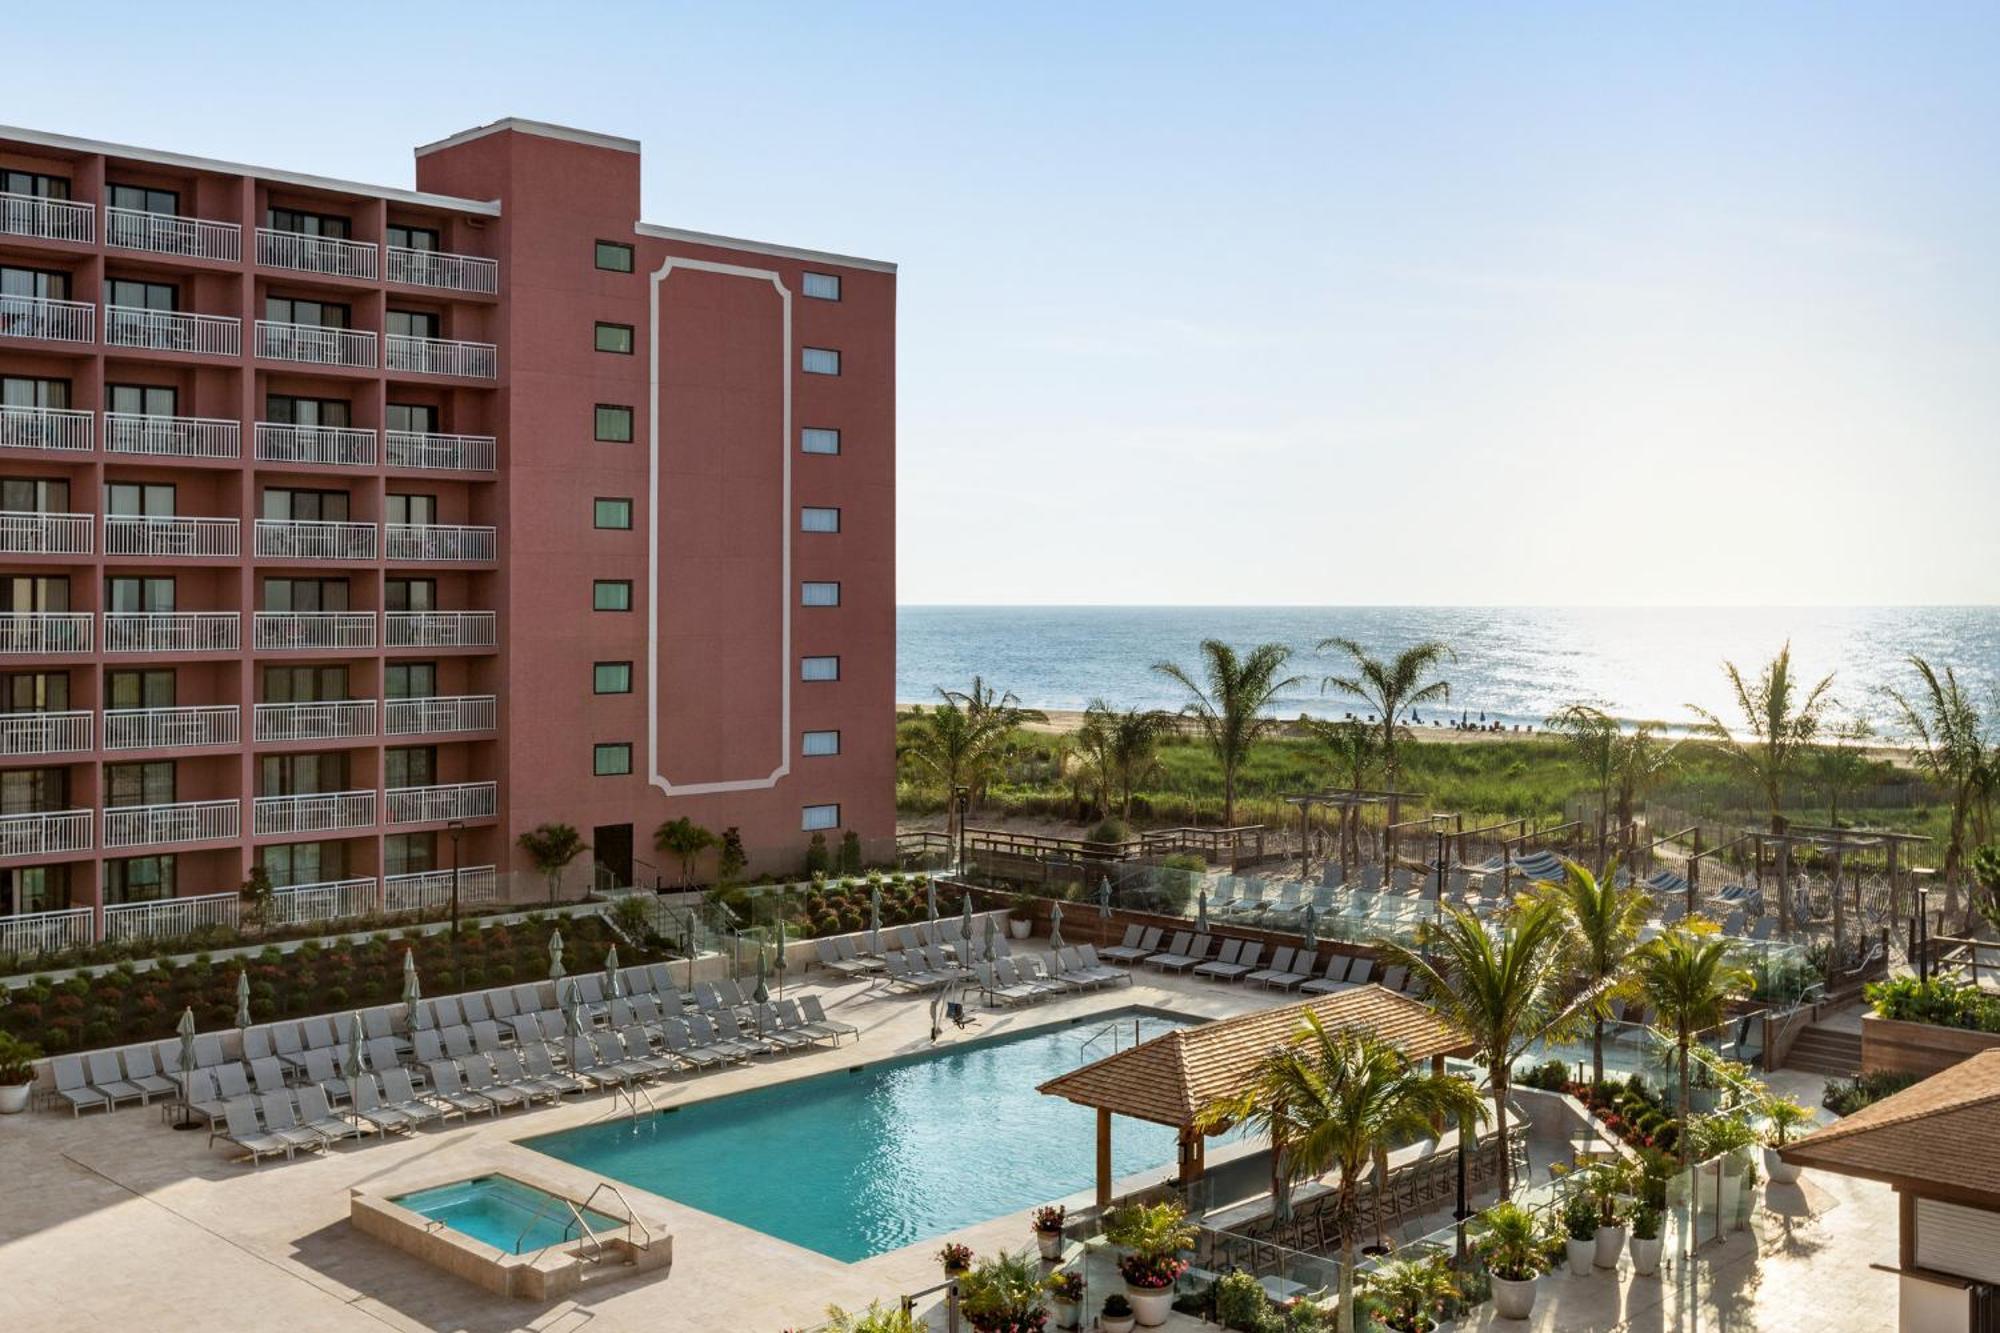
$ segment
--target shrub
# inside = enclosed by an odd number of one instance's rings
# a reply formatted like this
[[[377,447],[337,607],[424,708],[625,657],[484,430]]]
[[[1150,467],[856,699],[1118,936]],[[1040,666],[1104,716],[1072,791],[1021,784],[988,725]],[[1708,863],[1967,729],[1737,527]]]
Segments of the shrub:
[[[1213,1288],[1215,1318],[1225,1329],[1246,1331],[1254,1333],[1264,1325],[1268,1300],[1262,1286],[1253,1275],[1239,1270],[1225,1273],[1216,1279]]]
[[[1561,1092],[1567,1090],[1572,1080],[1570,1067],[1561,1059],[1552,1059],[1516,1075],[1514,1081],[1517,1086],[1549,1092]]]
[[[804,867],[809,874],[823,875],[833,869],[827,843],[824,833],[815,831],[811,836],[805,856]]]
[[[1105,819],[1093,828],[1086,836],[1087,841],[1105,843],[1121,843],[1131,840],[1133,836],[1131,828],[1124,820],[1114,816]]]
[[[1877,1101],[1912,1085],[1918,1078],[1912,1074],[1882,1071],[1862,1074],[1853,1079],[1828,1079],[1821,1104],[1838,1116],[1847,1116]]]
[[[2000,1034],[2000,1000],[1944,976],[1919,980],[1913,976],[1901,976],[1868,984],[1863,991],[1880,1018]]]

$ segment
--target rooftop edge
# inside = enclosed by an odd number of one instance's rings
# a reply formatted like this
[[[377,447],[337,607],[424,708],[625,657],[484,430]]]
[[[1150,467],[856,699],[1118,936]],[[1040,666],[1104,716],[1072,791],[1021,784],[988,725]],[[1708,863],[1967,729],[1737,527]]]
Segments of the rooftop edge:
[[[417,157],[505,131],[510,131],[637,154],[642,150],[638,140],[518,117],[505,117],[487,124],[458,132],[439,140],[417,146],[414,151]]]
[[[689,244],[695,244],[858,269],[894,275],[898,266],[893,262],[733,237],[658,224],[640,222],[635,225],[636,234]]]

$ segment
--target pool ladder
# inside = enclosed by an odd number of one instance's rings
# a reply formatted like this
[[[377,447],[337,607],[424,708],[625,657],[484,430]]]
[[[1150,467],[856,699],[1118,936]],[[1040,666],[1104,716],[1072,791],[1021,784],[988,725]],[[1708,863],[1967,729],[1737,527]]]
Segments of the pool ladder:
[[[558,1200],[570,1214],[571,1222],[565,1225],[563,1238],[550,1245],[560,1244],[568,1240],[571,1226],[588,1245],[592,1261],[601,1262],[606,1256],[605,1244],[589,1225],[584,1215],[602,1193],[608,1193],[616,1199],[626,1214],[626,1243],[638,1249],[649,1249],[652,1241],[650,1231],[618,1187],[610,1182],[600,1181],[580,1206],[566,1198]],[[535,1225],[549,1215],[539,1204],[528,1224],[517,1237],[514,1253],[519,1254],[521,1244]],[[635,1239],[633,1233],[636,1228],[641,1239]]]
[[[1121,1024],[1115,1021],[1103,1026],[1081,1044],[1080,1052],[1086,1052],[1101,1039],[1108,1035],[1112,1038],[1111,1054],[1115,1054],[1121,1049],[1118,1039],[1118,1034]],[[1133,1021],[1134,1045],[1140,1044],[1140,1020],[1136,1018]]]

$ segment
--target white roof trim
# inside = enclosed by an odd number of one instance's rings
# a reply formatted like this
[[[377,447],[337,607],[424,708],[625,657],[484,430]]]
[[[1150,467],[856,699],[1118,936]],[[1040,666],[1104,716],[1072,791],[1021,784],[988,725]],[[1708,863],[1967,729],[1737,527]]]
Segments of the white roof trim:
[[[493,216],[501,215],[498,201],[480,201],[343,180],[69,136],[10,126],[0,126],[0,140],[10,140],[71,152],[107,155],[186,169],[245,176],[276,183],[361,195],[416,205]]]
[[[892,262],[750,240],[655,224],[641,222],[635,225],[636,234],[687,243],[892,274],[897,273],[897,265]]]
[[[488,124],[456,133],[440,140],[417,147],[414,152],[418,157],[504,131],[512,131],[553,139],[633,153],[640,153],[641,145],[637,140],[522,118],[507,117]]]

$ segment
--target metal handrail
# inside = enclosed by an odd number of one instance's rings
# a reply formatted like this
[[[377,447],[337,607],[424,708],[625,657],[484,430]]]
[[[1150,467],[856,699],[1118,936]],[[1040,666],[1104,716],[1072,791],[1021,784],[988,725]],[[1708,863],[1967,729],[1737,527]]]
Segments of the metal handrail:
[[[644,1248],[650,1248],[652,1241],[651,1232],[619,1188],[611,1182],[600,1181],[586,1198],[583,1205],[586,1209],[593,1204],[599,1192],[608,1192],[617,1199],[627,1213],[628,1243],[632,1243],[630,1229],[636,1226],[644,1239]]]
[[[565,1198],[557,1198],[559,1202],[568,1210],[582,1237],[590,1242],[597,1254],[604,1252],[602,1242],[598,1240],[574,1202]],[[521,1254],[521,1246],[527,1235],[539,1221],[543,1220],[548,1214],[544,1206],[537,1203],[527,1224],[518,1235],[512,1253]],[[547,1246],[542,1247],[543,1252],[555,1245],[564,1243],[569,1238],[568,1227],[566,1223],[563,1237]]]

